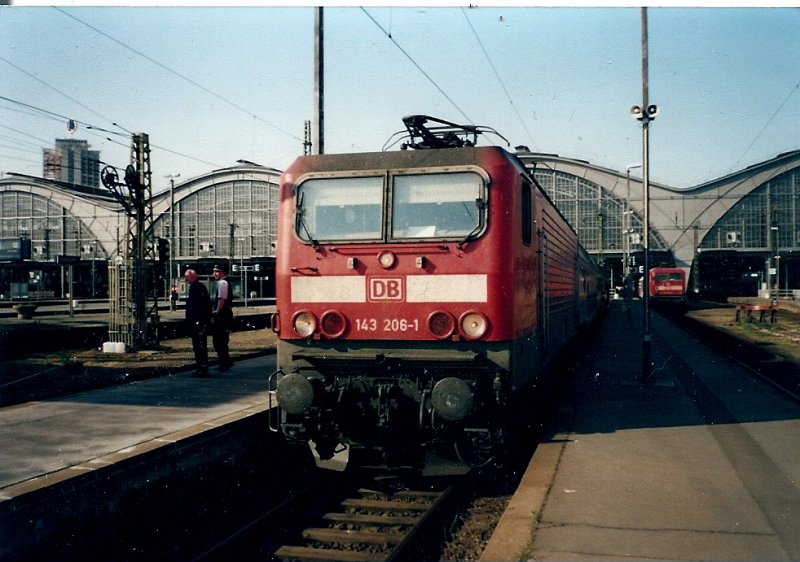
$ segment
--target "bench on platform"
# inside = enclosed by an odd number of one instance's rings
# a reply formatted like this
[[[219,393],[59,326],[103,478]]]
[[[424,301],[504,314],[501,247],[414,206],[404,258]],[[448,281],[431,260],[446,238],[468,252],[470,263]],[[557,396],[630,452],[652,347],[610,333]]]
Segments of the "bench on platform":
[[[775,323],[779,307],[778,305],[762,304],[738,304],[736,307],[736,323],[740,322],[742,317],[742,313],[744,313],[748,322],[753,322],[755,312],[759,312],[759,322],[765,322],[766,315],[769,313],[769,322]]]

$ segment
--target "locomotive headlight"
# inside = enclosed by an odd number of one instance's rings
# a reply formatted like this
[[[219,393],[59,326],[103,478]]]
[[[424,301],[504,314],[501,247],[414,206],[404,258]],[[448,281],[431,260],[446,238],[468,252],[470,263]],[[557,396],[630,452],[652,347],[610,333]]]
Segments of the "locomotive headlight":
[[[479,312],[472,311],[464,314],[460,319],[460,323],[461,331],[467,339],[478,339],[484,336],[488,329],[488,320],[484,315]]]
[[[383,251],[378,256],[378,261],[381,267],[388,269],[392,267],[396,263],[396,258],[395,254],[389,251]]]
[[[311,312],[305,311],[301,311],[294,316],[292,324],[296,333],[303,337],[310,337],[315,332],[317,325],[317,319]]]
[[[428,318],[428,326],[432,334],[438,338],[443,339],[452,335],[455,329],[455,320],[448,312],[442,311],[434,311]]]
[[[314,393],[312,385],[306,377],[297,373],[291,373],[281,378],[277,384],[276,395],[279,406],[289,414],[300,414],[306,411],[311,406],[314,397]]]
[[[473,391],[467,383],[460,379],[453,377],[448,377],[437,382],[433,389],[431,397],[434,408],[437,414],[448,421],[457,421],[462,419],[468,415],[472,409],[474,401]]]
[[[320,324],[322,333],[326,336],[332,338],[338,338],[344,333],[347,327],[347,322],[345,317],[340,312],[333,310],[335,311],[327,311],[322,315]]]

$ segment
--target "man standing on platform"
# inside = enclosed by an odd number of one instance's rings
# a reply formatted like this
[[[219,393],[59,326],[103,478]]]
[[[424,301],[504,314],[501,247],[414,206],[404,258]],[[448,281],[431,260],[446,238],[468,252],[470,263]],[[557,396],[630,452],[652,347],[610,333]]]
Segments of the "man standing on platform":
[[[185,308],[186,320],[192,344],[196,365],[195,377],[208,377],[208,361],[207,328],[211,320],[211,303],[209,293],[204,284],[198,280],[197,272],[189,268],[185,273],[185,280],[189,287]]]
[[[215,265],[213,271],[216,282],[215,298],[213,308],[213,313],[211,321],[213,328],[212,342],[220,362],[218,370],[224,372],[230,369],[233,365],[229,352],[229,334],[232,327],[233,314],[232,309],[233,292],[226,278],[227,270],[225,266]]]

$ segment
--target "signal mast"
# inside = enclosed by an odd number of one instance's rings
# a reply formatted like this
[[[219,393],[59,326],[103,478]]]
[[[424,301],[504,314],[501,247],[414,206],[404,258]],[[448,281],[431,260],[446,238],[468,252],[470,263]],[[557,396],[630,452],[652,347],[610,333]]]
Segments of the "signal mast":
[[[124,171],[123,181],[120,181],[118,170],[112,166],[106,166],[101,173],[102,184],[110,190],[124,209],[128,218],[125,236],[125,253],[109,264],[109,283],[110,305],[109,336],[111,340],[125,343],[126,347],[134,349],[154,349],[158,347],[158,319],[157,283],[154,262],[159,255],[153,225],[152,192],[149,137],[146,133],[134,133],[132,138],[130,163]]]

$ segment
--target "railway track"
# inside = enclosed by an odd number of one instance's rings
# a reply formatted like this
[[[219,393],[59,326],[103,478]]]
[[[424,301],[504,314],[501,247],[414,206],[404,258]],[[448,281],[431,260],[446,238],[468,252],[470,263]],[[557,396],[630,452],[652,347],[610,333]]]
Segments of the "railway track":
[[[800,366],[787,359],[782,358],[762,349],[759,345],[731,335],[721,330],[710,327],[696,320],[682,317],[665,316],[686,331],[748,370],[754,376],[771,385],[779,391],[796,402],[800,403]]]
[[[316,524],[301,531],[303,544],[281,546],[275,552],[275,556],[281,560],[334,561],[352,562],[363,561],[392,561],[407,558],[409,549],[441,512],[454,487],[450,486],[442,491],[415,491],[407,490],[390,493],[362,488],[339,504],[339,510],[324,514]]]

